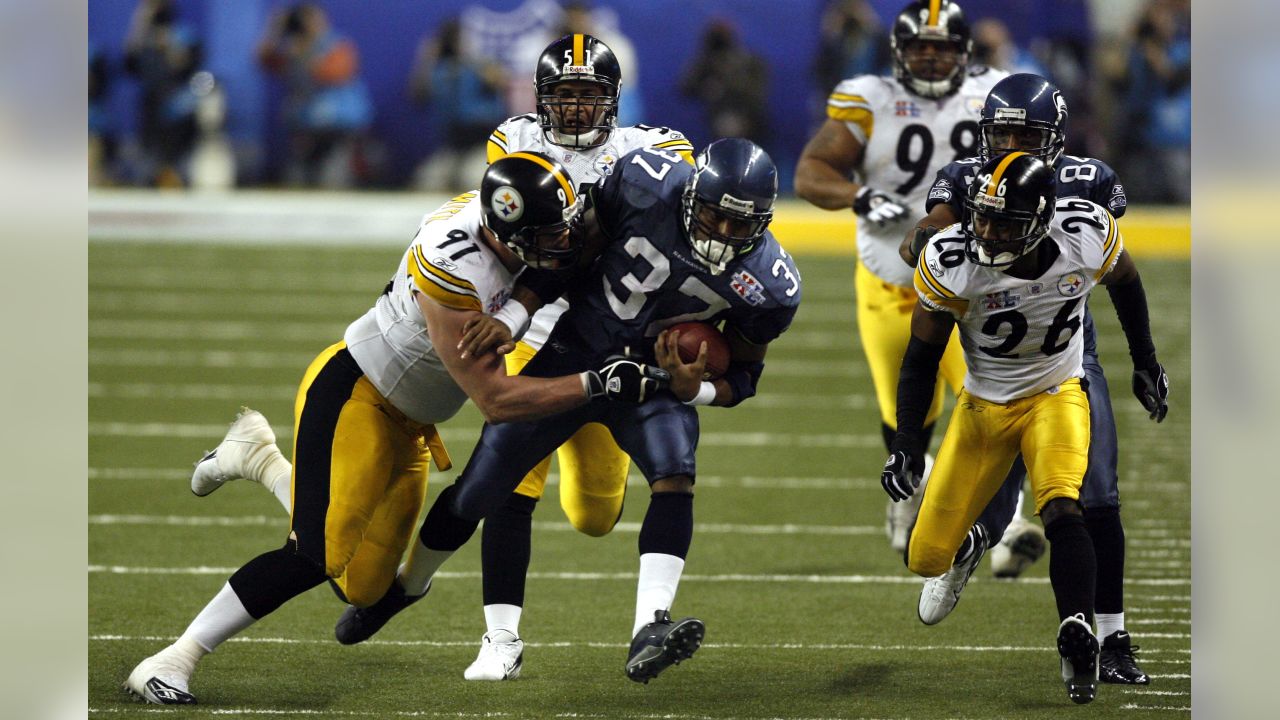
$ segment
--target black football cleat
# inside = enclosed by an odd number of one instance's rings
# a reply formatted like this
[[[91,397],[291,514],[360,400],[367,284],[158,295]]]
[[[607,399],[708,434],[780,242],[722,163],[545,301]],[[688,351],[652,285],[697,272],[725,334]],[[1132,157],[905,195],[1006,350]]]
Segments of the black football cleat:
[[[1100,678],[1102,682],[1113,684],[1145,685],[1150,683],[1150,677],[1137,666],[1135,654],[1140,648],[1131,644],[1130,634],[1120,629],[1103,640],[1100,656]]]
[[[376,603],[366,608],[361,608],[349,605],[335,624],[335,636],[339,643],[346,645],[356,644],[365,641],[374,635],[393,617],[398,613],[424,597],[427,592],[414,596],[408,595],[397,580],[393,580],[389,589]]]
[[[697,618],[687,617],[673,622],[668,610],[655,611],[655,621],[642,627],[633,640],[625,669],[626,674],[631,680],[646,684],[667,668],[692,657],[701,644],[705,634],[705,624]]]
[[[1058,631],[1057,644],[1061,660],[1062,677],[1071,700],[1077,704],[1086,704],[1095,700],[1099,673],[1099,644],[1083,614],[1075,614],[1063,620]]]

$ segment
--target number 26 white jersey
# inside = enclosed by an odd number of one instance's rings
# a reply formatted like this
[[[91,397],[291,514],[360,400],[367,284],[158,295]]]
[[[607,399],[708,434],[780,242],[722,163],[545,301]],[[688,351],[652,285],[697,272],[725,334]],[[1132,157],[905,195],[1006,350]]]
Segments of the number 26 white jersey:
[[[1080,198],[1058,199],[1049,232],[1040,243],[1053,243],[1061,250],[1059,256],[1039,278],[1025,279],[1011,276],[1001,269],[974,264],[965,253],[965,240],[958,222],[930,239],[915,270],[915,288],[922,303],[932,310],[950,312],[958,322],[967,368],[964,386],[972,394],[992,402],[1003,403],[1041,393],[1073,377],[1083,377],[1083,318],[1089,292],[1116,264],[1124,245],[1115,219],[1104,207]]]
[[[866,75],[843,80],[828,97],[827,116],[843,123],[864,148],[859,167],[860,182],[896,197],[908,211],[903,218],[884,227],[859,219],[857,226],[857,250],[862,263],[881,280],[902,287],[911,287],[913,269],[902,262],[897,249],[910,224],[925,214],[925,197],[939,169],[955,160],[975,156],[979,151],[978,120],[990,88],[1008,74],[980,66],[972,69],[957,92],[935,100],[912,94],[894,78]]]

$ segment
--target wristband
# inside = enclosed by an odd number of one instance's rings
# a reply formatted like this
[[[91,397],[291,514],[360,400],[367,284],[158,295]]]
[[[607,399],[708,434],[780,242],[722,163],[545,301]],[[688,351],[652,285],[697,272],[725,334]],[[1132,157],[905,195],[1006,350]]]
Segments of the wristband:
[[[691,399],[683,403],[692,406],[702,406],[711,405],[714,401],[716,397],[716,390],[715,385],[711,382],[703,381],[696,395]]]
[[[530,324],[530,316],[523,304],[516,300],[508,300],[492,317],[501,322],[510,330],[513,341],[519,341],[528,329]]]

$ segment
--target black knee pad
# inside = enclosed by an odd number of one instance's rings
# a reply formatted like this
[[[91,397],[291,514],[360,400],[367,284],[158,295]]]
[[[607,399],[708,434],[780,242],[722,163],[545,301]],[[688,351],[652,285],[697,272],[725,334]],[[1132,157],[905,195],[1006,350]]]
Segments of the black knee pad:
[[[252,617],[258,620],[272,612],[290,599],[324,582],[327,578],[323,569],[308,557],[297,552],[296,543],[291,539],[284,547],[260,555],[243,566],[232,575],[228,582]]]

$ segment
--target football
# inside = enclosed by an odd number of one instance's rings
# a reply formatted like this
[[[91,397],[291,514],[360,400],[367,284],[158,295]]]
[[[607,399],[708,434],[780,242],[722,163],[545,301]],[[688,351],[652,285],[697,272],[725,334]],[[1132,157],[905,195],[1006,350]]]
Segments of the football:
[[[721,332],[712,325],[702,322],[686,322],[670,326],[669,330],[680,332],[677,345],[681,360],[686,363],[690,363],[697,359],[701,343],[707,342],[707,358],[703,380],[713,380],[722,376],[727,371],[730,360],[730,351],[728,343]]]

